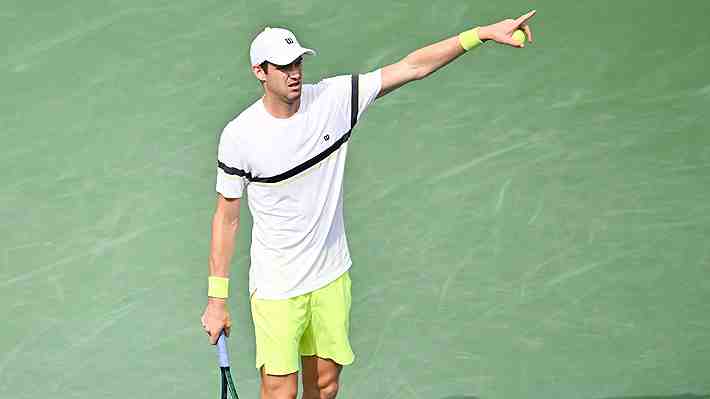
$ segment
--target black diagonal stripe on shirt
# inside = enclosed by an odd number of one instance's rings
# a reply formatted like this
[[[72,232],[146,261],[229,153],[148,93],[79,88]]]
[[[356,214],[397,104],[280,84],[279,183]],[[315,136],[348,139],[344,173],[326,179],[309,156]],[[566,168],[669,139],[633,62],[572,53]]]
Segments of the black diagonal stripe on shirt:
[[[350,137],[351,131],[349,131],[325,150],[314,157],[285,172],[275,176],[269,177],[253,177],[249,180],[253,182],[268,183],[276,183],[290,178],[314,166],[326,158],[341,147]]]
[[[359,78],[357,74],[353,74],[351,77],[351,125],[350,130],[353,129],[357,121],[359,107],[359,103],[358,99],[359,89],[358,85],[359,81]]]
[[[251,173],[245,171],[237,168],[228,166],[222,162],[218,160],[217,164],[219,168],[223,170],[226,173],[230,175],[235,175],[246,178],[246,179],[251,180],[252,178]]]
[[[359,105],[358,99],[359,89],[358,85],[359,77],[357,74],[351,75],[351,129],[326,149],[312,158],[281,174],[269,177],[264,177],[252,176],[251,173],[237,168],[230,167],[218,160],[218,165],[226,174],[241,176],[253,182],[266,183],[275,183],[283,181],[299,174],[321,162],[334,152],[338,150],[343,144],[349,140],[352,131],[357,121]]]

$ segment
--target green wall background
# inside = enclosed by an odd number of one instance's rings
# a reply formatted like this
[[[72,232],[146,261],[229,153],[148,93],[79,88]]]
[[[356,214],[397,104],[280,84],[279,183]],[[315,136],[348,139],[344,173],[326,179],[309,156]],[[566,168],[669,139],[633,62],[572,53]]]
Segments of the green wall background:
[[[492,2],[468,1],[250,2],[242,1],[0,1],[0,35],[6,51],[0,54],[0,317],[0,397],[210,398],[219,395],[214,349],[208,346],[198,320],[204,306],[210,218],[213,210],[216,144],[221,127],[261,93],[247,66],[250,37],[267,24],[295,29],[302,43],[320,51],[305,64],[307,80],[374,69],[400,59],[410,51],[471,27],[538,9],[532,25],[536,41],[522,51],[489,44],[431,76],[378,100],[361,122],[351,143],[346,183],[346,219],[354,261],[352,335],[358,361],[344,372],[341,398],[465,398],[697,399],[710,394],[710,155],[709,2],[705,1],[648,2],[643,0],[578,2],[556,0]],[[234,375],[243,398],[257,397],[258,385],[246,286],[250,220],[246,208],[233,267],[231,308],[235,325],[230,343]]]

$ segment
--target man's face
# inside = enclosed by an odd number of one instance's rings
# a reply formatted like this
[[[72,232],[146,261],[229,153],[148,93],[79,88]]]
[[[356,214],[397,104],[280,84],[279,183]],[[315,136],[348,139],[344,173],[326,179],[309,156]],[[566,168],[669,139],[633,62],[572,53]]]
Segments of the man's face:
[[[284,66],[269,64],[266,71],[256,72],[258,78],[264,82],[264,89],[281,98],[288,103],[292,103],[300,98],[302,87],[302,57],[299,57],[291,63]]]

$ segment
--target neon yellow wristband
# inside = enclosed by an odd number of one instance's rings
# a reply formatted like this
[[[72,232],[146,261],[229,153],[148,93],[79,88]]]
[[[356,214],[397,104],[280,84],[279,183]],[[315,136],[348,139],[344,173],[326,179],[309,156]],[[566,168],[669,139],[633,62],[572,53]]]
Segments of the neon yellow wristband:
[[[482,42],[479,37],[478,33],[479,29],[477,26],[476,28],[462,32],[458,35],[460,44],[465,51],[471,50],[481,44]]]
[[[215,298],[228,298],[228,294],[229,280],[228,278],[213,276],[208,276],[208,296]]]

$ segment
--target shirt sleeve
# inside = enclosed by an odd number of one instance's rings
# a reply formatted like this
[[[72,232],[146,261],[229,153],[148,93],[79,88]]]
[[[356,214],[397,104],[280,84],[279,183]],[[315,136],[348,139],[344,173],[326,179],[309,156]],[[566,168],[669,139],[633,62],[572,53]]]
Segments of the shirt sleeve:
[[[245,177],[247,172],[246,160],[241,153],[242,147],[228,128],[225,128],[220,138],[218,149],[217,176],[216,183],[216,191],[221,194],[226,198],[241,198],[247,181]]]
[[[323,80],[316,88],[327,94],[327,106],[331,113],[337,115],[337,119],[343,123],[349,129],[350,124],[352,81],[352,75],[341,75]],[[359,121],[365,111],[375,100],[381,89],[381,72],[379,69],[369,73],[356,75],[358,78],[358,116],[357,120]]]
[[[379,69],[368,73],[359,75],[358,89],[358,122],[364,112],[375,100],[381,89],[381,70]]]

